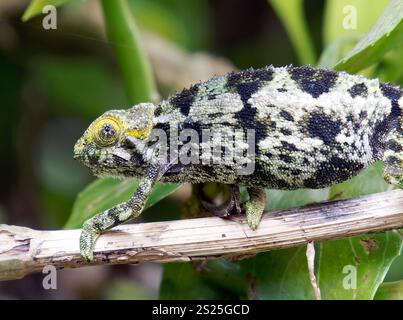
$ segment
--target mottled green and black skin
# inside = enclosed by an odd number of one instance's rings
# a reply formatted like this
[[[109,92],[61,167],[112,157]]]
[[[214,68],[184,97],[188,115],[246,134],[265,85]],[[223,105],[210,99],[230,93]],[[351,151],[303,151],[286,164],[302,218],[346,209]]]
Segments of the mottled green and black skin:
[[[301,188],[321,188],[347,180],[377,160],[384,160],[384,178],[390,183],[403,188],[403,101],[401,88],[355,75],[323,69],[290,66],[278,68],[270,66],[260,69],[251,69],[213,78],[206,82],[195,84],[155,106],[151,104],[139,104],[127,110],[110,110],[94,122],[75,146],[75,157],[81,159],[97,176],[137,177],[142,181],[131,199],[88,220],[84,225],[80,241],[81,254],[88,260],[92,259],[94,241],[100,233],[140,214],[155,181],[200,183],[209,182],[246,186],[251,199],[244,206],[249,226],[255,229],[259,223],[265,202],[264,188],[291,190]],[[149,134],[151,129],[161,129],[170,135],[170,128],[184,129],[189,128],[201,133],[203,129],[217,130],[228,129],[255,129],[255,167],[253,173],[248,175],[239,175],[233,166],[196,164],[184,165],[177,163],[151,161],[153,154],[149,148]]]

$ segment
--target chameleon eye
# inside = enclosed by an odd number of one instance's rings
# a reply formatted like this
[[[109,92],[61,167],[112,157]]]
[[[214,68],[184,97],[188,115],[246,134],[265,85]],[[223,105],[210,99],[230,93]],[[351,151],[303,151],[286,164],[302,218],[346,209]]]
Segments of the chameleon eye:
[[[121,125],[119,121],[115,117],[107,116],[100,119],[94,123],[93,132],[93,137],[95,142],[98,146],[105,147],[115,145],[118,141],[121,135],[122,131]]]

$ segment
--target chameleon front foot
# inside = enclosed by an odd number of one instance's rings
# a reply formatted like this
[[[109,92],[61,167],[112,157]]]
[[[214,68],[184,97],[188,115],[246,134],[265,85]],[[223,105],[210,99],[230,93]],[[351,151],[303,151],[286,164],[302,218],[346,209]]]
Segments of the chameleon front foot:
[[[85,261],[90,262],[93,260],[93,253],[95,242],[98,237],[100,233],[100,231],[93,227],[93,225],[89,219],[83,226],[82,232],[81,233],[79,242],[80,248],[80,253],[82,257]]]

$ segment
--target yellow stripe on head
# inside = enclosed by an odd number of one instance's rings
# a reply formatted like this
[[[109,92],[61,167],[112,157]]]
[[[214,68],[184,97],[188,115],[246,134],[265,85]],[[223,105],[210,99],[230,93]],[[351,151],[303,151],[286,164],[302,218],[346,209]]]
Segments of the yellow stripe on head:
[[[142,140],[146,139],[150,134],[153,127],[152,123],[150,123],[147,127],[139,129],[137,129],[127,130],[126,133],[128,135],[136,138]]]

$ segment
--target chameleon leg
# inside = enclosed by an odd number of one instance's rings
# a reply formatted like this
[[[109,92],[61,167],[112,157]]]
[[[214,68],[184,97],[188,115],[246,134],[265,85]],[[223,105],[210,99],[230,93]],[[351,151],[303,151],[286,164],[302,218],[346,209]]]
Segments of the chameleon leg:
[[[401,189],[403,189],[403,139],[396,134],[396,132],[392,132],[390,138],[387,143],[388,149],[384,153],[383,159],[384,163],[383,178],[389,183],[395,185]]]
[[[80,252],[83,258],[88,261],[93,260],[93,251],[95,242],[98,236],[103,232],[130,219],[138,217],[141,213],[154,184],[158,177],[159,169],[155,167],[150,167],[143,178],[141,180],[138,187],[133,195],[129,200],[118,205],[112,208],[100,213],[89,219],[84,223],[80,237]]]
[[[403,154],[395,154],[389,151],[387,155],[385,152],[384,161],[384,165],[383,176],[385,180],[389,183],[397,186],[398,188],[403,189]]]
[[[228,216],[232,214],[237,214],[241,213],[240,202],[240,195],[239,186],[233,185],[228,186],[229,188],[229,197],[227,201],[220,205],[216,205],[211,202],[205,194],[203,190],[203,185],[201,184],[196,187],[197,189],[197,194],[203,207],[214,215],[223,218]]]
[[[266,203],[266,196],[265,189],[261,188],[251,187],[247,189],[249,195],[249,199],[244,206],[248,225],[253,231],[257,228],[262,216]]]

